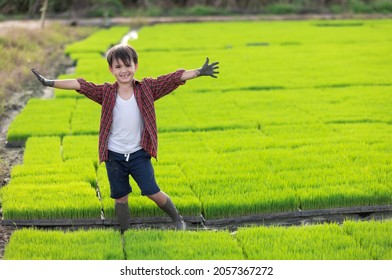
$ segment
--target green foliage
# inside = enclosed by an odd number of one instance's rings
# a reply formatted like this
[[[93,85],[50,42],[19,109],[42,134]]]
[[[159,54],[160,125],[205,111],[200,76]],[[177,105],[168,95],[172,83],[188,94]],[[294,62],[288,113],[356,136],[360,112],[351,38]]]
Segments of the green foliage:
[[[71,57],[74,58],[73,55],[76,55],[80,53],[100,53],[104,54],[108,48],[113,45],[118,43],[125,34],[129,31],[129,27],[123,26],[115,26],[108,29],[101,29],[92,34],[87,38],[78,42],[73,43],[68,45],[65,49],[65,54],[70,54],[72,53]],[[83,67],[83,62],[79,64]]]
[[[88,13],[87,12],[87,16],[94,17],[111,17],[116,16],[121,13],[124,8],[121,0],[94,0],[95,5],[96,4],[94,9],[90,9]]]
[[[392,220],[385,220],[381,222],[375,221],[362,222],[350,221],[346,221],[343,226],[343,230],[355,239],[357,243],[361,245],[361,247],[370,252],[371,259],[378,260],[391,260],[392,256],[392,240],[390,236],[392,229]]]
[[[63,136],[70,133],[70,127],[69,123],[71,118],[71,113],[75,106],[75,99],[65,99],[45,100],[33,98],[28,101],[26,106],[20,114],[15,117],[8,130],[7,137],[8,141],[13,142],[22,141],[26,141],[28,137],[35,136],[50,136],[54,135],[59,136]]]
[[[244,249],[244,254],[247,259],[256,260],[264,259],[267,260],[357,260],[370,259],[370,255],[368,251],[360,246],[354,239],[345,233],[342,227],[335,224],[318,225],[295,227],[264,227],[242,228],[237,231],[236,237],[241,245]]]
[[[265,7],[265,12],[268,14],[277,14],[279,15],[284,14],[294,14],[299,12],[301,8],[300,6],[290,3],[273,3],[275,4],[271,4]]]
[[[367,1],[353,0],[349,0],[349,6],[351,10],[355,13],[382,13],[387,14],[392,12],[392,5],[391,1],[385,0]]]
[[[11,183],[6,186],[2,192],[3,202],[3,218],[9,220],[15,220],[55,219],[99,219],[101,215],[101,207],[100,203],[95,196],[95,191],[88,182],[61,180],[51,183],[46,180],[40,181],[39,176],[35,176],[39,182],[21,182]]]
[[[98,229],[72,231],[21,229],[14,232],[5,250],[4,259],[9,260],[119,260],[125,259],[132,260],[299,260],[390,260],[392,247],[390,235],[392,220],[359,222],[353,221],[345,221],[342,226],[334,223],[307,226],[275,227],[256,226],[239,228],[234,234],[226,231],[180,231],[147,229],[126,231],[122,241],[119,231]]]
[[[125,250],[128,260],[234,260],[241,260],[243,257],[241,250],[237,245],[235,241],[228,232],[223,231],[219,232],[201,231],[189,232],[152,230],[139,230],[137,231],[129,231],[125,232]]]
[[[61,141],[60,137],[50,136],[45,137],[31,137],[26,141],[24,153],[23,158],[23,163],[30,166],[37,165],[44,165],[44,164],[48,165],[62,163],[61,148]]]
[[[22,229],[14,232],[8,245],[4,257],[5,260],[119,260],[124,259],[121,242],[121,237],[119,231],[95,229],[61,232],[63,231],[49,231],[33,229]]]

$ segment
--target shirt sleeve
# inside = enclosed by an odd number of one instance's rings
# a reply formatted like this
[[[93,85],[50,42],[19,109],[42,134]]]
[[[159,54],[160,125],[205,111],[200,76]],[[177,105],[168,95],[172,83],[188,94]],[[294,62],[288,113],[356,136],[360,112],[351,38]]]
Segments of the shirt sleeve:
[[[177,71],[164,75],[160,76],[156,79],[152,78],[147,78],[144,80],[148,81],[148,85],[149,83],[155,101],[162,97],[170,93],[180,86],[185,84],[185,82],[180,79],[184,71],[186,70],[182,69],[178,69]]]
[[[91,82],[86,82],[83,78],[79,78],[77,79],[80,84],[80,90],[76,91],[84,95],[90,99],[100,104],[102,104],[104,89],[105,85],[97,85]]]

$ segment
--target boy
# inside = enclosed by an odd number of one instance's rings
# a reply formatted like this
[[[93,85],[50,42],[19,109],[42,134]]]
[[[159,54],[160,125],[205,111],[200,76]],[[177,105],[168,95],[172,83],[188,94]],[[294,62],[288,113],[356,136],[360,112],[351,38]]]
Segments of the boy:
[[[175,90],[179,85],[183,85],[188,80],[203,76],[209,76],[216,78],[218,61],[208,65],[208,58],[201,68],[193,70],[186,70],[180,69],[175,72],[155,78],[146,78],[140,81],[133,79],[138,67],[138,57],[136,52],[130,45],[120,44],[111,48],[107,54],[107,60],[110,71],[116,79],[115,84],[105,83],[101,85],[96,85],[81,78],[64,80],[49,80],[38,73],[35,69],[31,69],[41,83],[45,86],[63,89],[75,90],[102,105],[99,138],[99,157],[100,163],[105,162],[111,190],[111,196],[115,201],[115,211],[122,232],[129,228],[130,214],[128,203],[128,196],[132,191],[129,181],[129,174],[134,178],[144,195],[151,199],[165,212],[170,216],[177,230],[186,230],[186,224],[168,195],[161,191],[155,180],[154,172],[151,162],[151,157],[157,158],[157,131],[154,101]]]

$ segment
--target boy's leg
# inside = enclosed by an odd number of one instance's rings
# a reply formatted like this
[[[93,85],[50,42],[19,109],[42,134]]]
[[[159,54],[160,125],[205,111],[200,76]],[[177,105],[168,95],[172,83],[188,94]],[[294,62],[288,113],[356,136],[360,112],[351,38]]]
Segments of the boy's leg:
[[[180,230],[184,230],[186,229],[186,225],[183,218],[179,213],[177,209],[172,201],[168,195],[161,191],[156,194],[147,196],[152,200],[166,213],[171,217],[173,221],[176,228],[176,229]]]
[[[161,209],[171,217],[177,229],[185,229],[186,226],[182,216],[180,216],[178,211],[169,197],[163,192],[160,189],[156,182],[153,167],[151,163],[151,157],[148,153],[143,150],[141,150],[131,155],[130,161],[132,165],[130,172],[132,176],[142,191],[142,195],[145,195],[155,202]]]
[[[111,194],[111,198],[115,199],[115,214],[119,222],[121,231],[123,232],[129,228],[130,220],[130,212],[128,204],[128,194],[132,192],[132,189],[129,183],[129,176],[126,164],[124,164],[124,159],[123,155],[114,153],[109,150],[109,159],[105,163],[110,184]]]
[[[126,231],[129,227],[131,217],[130,216],[130,211],[128,203],[128,196],[115,200],[115,213],[117,217],[118,221],[120,225],[120,228],[122,232]]]

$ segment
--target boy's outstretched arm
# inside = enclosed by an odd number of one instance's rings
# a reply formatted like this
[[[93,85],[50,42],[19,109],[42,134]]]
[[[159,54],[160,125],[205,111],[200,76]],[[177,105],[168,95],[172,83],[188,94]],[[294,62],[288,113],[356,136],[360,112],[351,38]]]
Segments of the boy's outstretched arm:
[[[80,83],[76,79],[56,80],[51,80],[44,77],[36,70],[35,69],[31,69],[31,70],[35,75],[40,82],[45,86],[48,86],[61,89],[78,90],[80,90]]]
[[[186,81],[192,79],[202,76],[210,76],[214,78],[218,77],[214,74],[219,74],[219,72],[215,70],[219,69],[219,66],[216,65],[220,62],[216,62],[209,64],[209,60],[207,57],[206,60],[204,64],[201,68],[193,70],[188,70],[184,72],[183,73],[181,77],[181,81]]]

